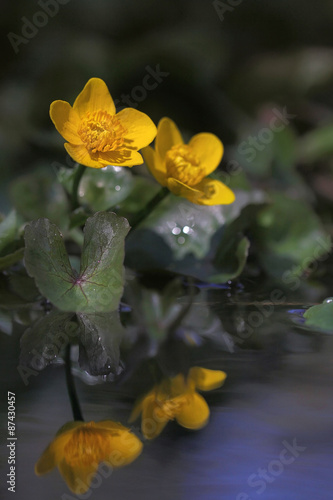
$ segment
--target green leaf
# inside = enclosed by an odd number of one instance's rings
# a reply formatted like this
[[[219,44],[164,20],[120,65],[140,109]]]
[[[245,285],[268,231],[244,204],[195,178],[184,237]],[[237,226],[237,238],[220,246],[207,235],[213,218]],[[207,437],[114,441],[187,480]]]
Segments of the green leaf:
[[[236,277],[240,275],[246,263],[249,251],[250,243],[247,237],[242,237],[238,242],[236,238],[236,241],[229,247],[228,251],[221,254],[217,254],[218,258],[215,263],[216,268],[223,271],[216,274],[210,274],[209,281],[217,283],[226,283],[227,281],[235,279]]]
[[[107,210],[123,201],[127,197],[131,190],[133,185],[133,181],[132,174],[126,169],[122,167],[113,166],[109,166],[102,169],[87,169],[80,183],[79,194],[79,200],[81,204],[87,204],[93,211]]]
[[[0,223],[0,255],[6,255],[6,247],[10,245],[14,241],[18,238],[18,228],[19,226],[16,213],[15,211],[11,211],[7,217]]]
[[[79,360],[80,366],[94,376],[101,375],[106,375],[110,373],[118,374],[119,368],[120,351],[119,347],[125,330],[120,322],[118,310],[108,313],[83,314],[79,312],[78,316],[79,324],[81,329],[80,336],[80,351]]]
[[[157,193],[161,189],[160,185],[150,179],[145,177],[133,176],[131,184],[132,188],[126,199],[119,203],[119,212],[117,211],[120,215],[126,216],[130,214],[135,214],[141,211],[147,204]]]
[[[67,226],[67,218],[69,207],[68,199],[61,185],[56,181],[56,177],[49,168],[43,167],[37,168],[33,173],[20,177],[12,183],[10,193],[12,201],[17,211],[24,219],[29,221],[41,217],[46,217],[63,229]]]
[[[20,248],[20,249],[3,257],[0,257],[0,270],[2,270],[6,269],[10,267],[14,264],[18,262],[23,259],[24,253],[24,248]]]
[[[305,323],[306,326],[325,331],[329,333],[333,334],[333,298],[331,297],[324,300],[322,304],[313,306],[311,307],[304,313]]]
[[[128,266],[138,270],[165,269],[170,271],[195,277],[203,281],[218,282],[224,282],[237,276],[242,270],[246,261],[248,250],[248,243],[246,239],[240,243],[244,236],[243,232],[249,225],[254,215],[250,217],[246,210],[251,209],[254,214],[259,210],[264,202],[264,195],[259,191],[254,190],[249,192],[241,190],[236,192],[236,201],[230,205],[212,207],[195,205],[184,199],[170,195],[167,199],[163,200],[153,212],[128,239],[127,245],[126,262]]]
[[[118,306],[123,290],[124,273],[123,269],[124,249],[124,239],[129,230],[128,221],[112,213],[100,212],[87,220],[84,232],[84,242],[81,260],[80,273],[78,274],[71,267],[62,236],[58,228],[47,219],[41,219],[32,222],[26,226],[25,235],[26,246],[25,257],[26,268],[30,276],[35,278],[36,283],[41,293],[51,301],[55,306],[64,311],[99,312],[107,312],[115,310]]]
[[[255,236],[258,247],[258,256],[265,270],[270,274],[278,278],[286,278],[290,275],[299,276],[309,269],[311,262],[322,260],[322,256],[328,253],[331,248],[331,239],[324,229],[319,219],[309,204],[302,200],[287,198],[283,193],[271,193],[272,204],[259,213],[257,228],[255,232]]]
[[[307,163],[311,163],[319,160],[333,154],[333,143],[332,139],[333,133],[333,124],[330,124],[323,127],[312,130],[306,134],[299,140],[298,145],[298,158],[300,162]]]
[[[55,309],[48,314],[41,318],[25,331],[21,339],[20,367],[30,367],[38,371],[42,370],[51,363],[54,362],[61,351],[67,344],[77,338],[78,328],[76,323],[72,322],[73,314],[61,312]]]

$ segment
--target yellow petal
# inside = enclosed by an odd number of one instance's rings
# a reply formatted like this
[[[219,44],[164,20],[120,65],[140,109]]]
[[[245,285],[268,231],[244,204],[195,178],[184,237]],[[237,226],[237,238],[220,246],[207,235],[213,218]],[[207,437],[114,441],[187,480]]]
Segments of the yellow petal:
[[[97,168],[101,168],[107,165],[98,161],[98,157],[97,155],[94,155],[94,158],[97,158],[97,159],[93,159],[84,145],[73,145],[65,142],[64,146],[66,150],[73,160],[79,163],[88,167]]]
[[[175,397],[182,394],[187,391],[187,386],[185,382],[184,374],[180,374],[170,379],[170,393],[169,397]]]
[[[73,109],[68,102],[57,100],[52,103],[50,107],[50,115],[51,119],[55,126],[57,130],[62,136],[66,140],[73,144],[82,144],[82,141],[79,136],[77,132],[80,124],[80,119],[77,113]]]
[[[85,466],[82,465],[73,467],[71,466],[63,459],[58,465],[60,473],[66,482],[70,490],[75,494],[80,495],[86,493],[90,487],[91,482],[95,473],[96,473],[99,464],[95,463]]]
[[[156,398],[156,395],[152,395],[145,398],[143,405],[141,428],[143,434],[146,439],[152,439],[158,436],[162,431],[167,424],[169,420],[166,416],[161,417],[157,414],[156,410],[157,406],[155,398]]]
[[[115,106],[113,100],[105,83],[102,79],[96,78],[91,78],[87,83],[81,93],[79,94],[74,103],[73,108],[78,114],[81,119],[87,112],[92,112],[101,110],[105,111],[111,115],[114,115],[116,111]]]
[[[187,199],[193,203],[198,203],[197,199],[203,195],[201,191],[195,188],[191,187],[188,186],[176,179],[172,178],[168,178],[167,181],[167,187],[168,187],[170,191],[179,196],[181,196]]]
[[[152,120],[145,114],[135,109],[130,108],[126,108],[116,114],[116,118],[119,120],[126,130],[124,135],[125,139],[128,143],[129,147],[138,150],[150,144],[155,138],[157,131],[156,127]]]
[[[209,391],[217,388],[221,386],[224,382],[227,376],[225,372],[218,370],[212,370],[199,367],[194,367],[190,369],[189,378],[193,380],[197,389],[204,391]]]
[[[218,137],[213,134],[209,133],[201,133],[192,137],[189,143],[189,145],[192,149],[194,153],[200,160],[200,165],[204,167],[206,176],[214,171],[217,167],[221,161],[223,154],[224,149],[222,143]]]
[[[164,162],[162,162],[152,147],[148,146],[141,150],[141,152],[146,163],[151,173],[154,177],[162,186],[166,186],[167,182],[166,175],[166,170]]]
[[[98,161],[104,166],[110,165],[125,166],[129,166],[140,165],[144,162],[141,154],[136,151],[125,149],[117,151],[111,151],[104,153],[98,153]]]
[[[105,421],[94,422],[94,427],[102,429],[109,431],[113,431],[117,434],[122,431],[129,431],[129,428],[122,425],[121,423],[109,420],[105,420]]]
[[[58,433],[54,440],[50,444],[45,450],[35,465],[35,473],[38,475],[43,475],[51,471],[61,460],[63,456],[63,450],[66,443],[70,438],[71,434],[71,431],[66,431]],[[63,429],[61,427],[60,431]]]
[[[119,429],[117,435],[110,436],[111,444],[111,448],[112,450],[109,456],[102,460],[113,467],[121,467],[127,465],[136,459],[140,455],[142,451],[143,445],[139,438],[132,433],[131,433],[129,429],[123,428],[125,429]]]
[[[224,184],[220,181],[208,178],[204,178],[201,182],[194,186],[195,189],[201,191],[201,195],[193,202],[202,205],[217,205],[230,204],[235,200],[235,196],[233,192]]]
[[[183,140],[180,132],[175,123],[170,119],[165,117],[160,120],[158,125],[157,132],[157,136],[155,142],[155,148],[159,157],[163,160],[167,152],[175,145],[179,144],[183,144]]]
[[[193,393],[189,400],[188,404],[184,405],[181,409],[180,413],[176,417],[177,422],[182,426],[189,429],[198,429],[204,426],[208,421],[210,412],[207,404],[203,397],[197,393]]]
[[[130,416],[128,420],[129,424],[130,423],[134,422],[138,418],[142,411],[144,397],[142,397],[137,400],[134,405]]]

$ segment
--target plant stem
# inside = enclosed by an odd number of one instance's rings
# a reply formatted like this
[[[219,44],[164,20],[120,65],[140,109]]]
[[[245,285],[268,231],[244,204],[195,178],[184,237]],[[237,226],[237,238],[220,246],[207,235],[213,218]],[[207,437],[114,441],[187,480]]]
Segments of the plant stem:
[[[83,175],[86,168],[84,165],[79,165],[73,181],[72,196],[72,210],[74,210],[79,207],[78,196],[78,191],[79,185]]]
[[[68,344],[66,348],[65,363],[66,382],[67,386],[68,394],[70,400],[74,421],[84,421],[81,410],[76,390],[72,373],[71,368],[71,359],[70,355],[71,351],[71,344]]]
[[[165,187],[163,187],[147,204],[137,215],[133,222],[131,224],[131,232],[143,221],[160,202],[170,193],[169,189]]]

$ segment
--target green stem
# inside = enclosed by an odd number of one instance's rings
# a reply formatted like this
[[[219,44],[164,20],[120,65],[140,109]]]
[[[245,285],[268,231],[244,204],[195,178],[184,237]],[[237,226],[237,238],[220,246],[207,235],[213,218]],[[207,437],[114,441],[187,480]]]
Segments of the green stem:
[[[83,175],[86,168],[84,165],[79,165],[73,181],[72,196],[72,210],[74,210],[79,207],[78,195],[78,191],[79,185]]]
[[[72,373],[71,368],[71,359],[70,355],[71,351],[71,344],[68,344],[66,348],[65,363],[66,382],[67,386],[68,393],[71,405],[74,421],[84,421],[81,410],[76,390]]]
[[[131,224],[131,232],[149,215],[152,211],[170,192],[168,188],[164,187],[147,203],[147,204],[137,215],[133,222]]]

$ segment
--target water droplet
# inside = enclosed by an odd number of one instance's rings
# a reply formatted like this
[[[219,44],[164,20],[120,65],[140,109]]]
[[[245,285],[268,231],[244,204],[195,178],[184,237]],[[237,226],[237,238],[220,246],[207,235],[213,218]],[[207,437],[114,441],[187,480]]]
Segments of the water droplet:
[[[120,191],[121,190],[121,186],[117,185],[116,184],[115,189],[116,191]]]
[[[176,227],[172,229],[172,233],[175,235],[176,235],[180,234],[181,230],[179,227]]]
[[[102,181],[98,181],[96,184],[97,187],[100,188],[104,187],[104,182]]]
[[[184,244],[185,243],[185,239],[182,235],[181,237],[179,237],[177,241],[178,241],[179,244]]]
[[[333,302],[333,297],[330,297],[326,299],[323,301],[323,303],[328,304]]]

